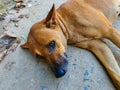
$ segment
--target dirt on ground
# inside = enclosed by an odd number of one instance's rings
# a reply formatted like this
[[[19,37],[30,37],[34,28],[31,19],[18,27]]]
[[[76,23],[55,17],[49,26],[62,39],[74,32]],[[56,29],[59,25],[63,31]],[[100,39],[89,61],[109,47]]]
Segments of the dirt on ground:
[[[106,72],[95,56],[91,53],[89,51],[74,47],[70,46],[68,46],[68,50],[67,51],[69,63],[69,67],[68,71],[64,77],[57,79],[53,74],[49,66],[44,63],[44,60],[40,60],[40,62],[36,62],[39,60],[36,57],[31,54],[28,50],[24,50],[20,48],[20,45],[26,41],[29,30],[32,25],[37,22],[45,18],[48,13],[54,2],[57,8],[63,3],[67,0],[28,0],[24,1],[20,0],[15,0],[14,4],[12,4],[13,6],[8,9],[6,7],[9,7],[8,4],[4,4],[7,6],[1,9],[0,9],[2,13],[0,13],[0,55],[4,55],[4,54],[1,53],[3,49],[10,53],[5,53],[5,54],[4,59],[0,60],[0,90],[115,90],[115,89],[111,81]],[[115,46],[115,45],[108,40],[104,39],[110,47],[118,62],[119,64],[120,60],[120,49]],[[120,16],[117,21],[113,24],[119,31],[120,29]],[[6,32],[7,34],[7,39],[3,38],[5,34]],[[14,35],[16,35],[12,39],[10,38]],[[4,3],[0,1],[0,5]],[[15,41],[17,41],[19,37],[19,42]],[[10,48],[5,48],[8,47]]]

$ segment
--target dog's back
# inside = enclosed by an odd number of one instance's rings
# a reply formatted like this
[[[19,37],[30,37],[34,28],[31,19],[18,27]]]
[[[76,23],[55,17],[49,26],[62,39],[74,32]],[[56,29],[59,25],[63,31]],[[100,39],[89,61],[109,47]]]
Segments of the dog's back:
[[[120,0],[99,0],[101,1],[97,0],[73,0],[75,1],[71,0],[68,0],[68,2],[66,4],[70,5],[71,9],[76,9],[74,8],[81,6],[77,4],[82,4],[83,3],[89,5],[91,6],[89,7],[92,7],[98,11],[101,11],[108,19],[112,24],[116,19],[118,15],[120,12]],[[89,12],[88,13],[89,15]]]
[[[116,19],[119,13],[119,9],[117,8],[120,8],[119,6],[120,4],[119,0],[100,0],[100,3],[99,0],[84,0],[84,2],[88,3],[90,5],[96,9],[97,9],[104,13],[105,16],[112,22]]]

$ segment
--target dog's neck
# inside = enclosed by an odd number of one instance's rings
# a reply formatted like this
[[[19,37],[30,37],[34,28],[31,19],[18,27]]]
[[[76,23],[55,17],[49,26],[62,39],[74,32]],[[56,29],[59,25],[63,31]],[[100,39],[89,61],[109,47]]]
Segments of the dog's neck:
[[[66,24],[63,19],[59,13],[57,13],[57,19],[59,26],[61,29],[67,41],[69,39],[70,35],[68,30]]]
[[[77,31],[79,30],[80,26],[78,23],[78,21],[77,23],[75,19],[72,19],[77,17],[74,15],[73,14],[73,18],[70,14],[72,14],[66,10],[71,9],[69,8],[65,8],[67,7],[63,5],[65,4],[61,5],[62,6],[58,8],[57,11],[57,20],[62,32],[66,38],[68,44],[71,44],[75,42],[73,41],[78,42],[83,40],[81,39],[85,39],[82,37],[85,37],[76,32]]]

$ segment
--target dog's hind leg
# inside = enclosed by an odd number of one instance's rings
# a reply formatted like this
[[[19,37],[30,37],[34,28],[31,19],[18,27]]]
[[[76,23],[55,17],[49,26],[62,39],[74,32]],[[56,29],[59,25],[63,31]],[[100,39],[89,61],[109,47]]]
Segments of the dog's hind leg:
[[[86,49],[90,51],[95,54],[105,68],[112,80],[114,84],[117,89],[118,90],[120,90],[120,69],[117,63],[115,58],[114,57],[111,51],[107,45],[103,41],[99,40],[90,40],[92,41],[87,41],[81,42],[75,45],[75,46]]]

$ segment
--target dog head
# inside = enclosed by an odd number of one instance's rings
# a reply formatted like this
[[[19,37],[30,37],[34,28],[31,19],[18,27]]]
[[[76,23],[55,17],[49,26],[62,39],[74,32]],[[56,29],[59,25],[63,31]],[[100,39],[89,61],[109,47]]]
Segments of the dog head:
[[[63,33],[59,24],[57,20],[58,18],[57,19],[57,14],[54,4],[52,8],[46,17],[47,18],[37,23],[32,26],[28,36],[27,42],[23,45],[20,46],[23,48],[27,48],[35,55],[40,56],[40,57],[45,59],[48,64],[51,68],[53,72],[57,78],[60,77],[61,77],[66,73],[68,64],[66,52],[67,42],[66,38]]]

